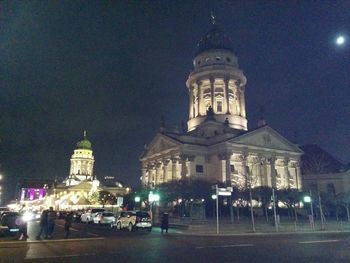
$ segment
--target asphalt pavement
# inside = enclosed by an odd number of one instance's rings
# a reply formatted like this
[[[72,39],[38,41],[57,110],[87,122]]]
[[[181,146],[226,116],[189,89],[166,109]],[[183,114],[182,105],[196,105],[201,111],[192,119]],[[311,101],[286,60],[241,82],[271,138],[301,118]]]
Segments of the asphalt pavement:
[[[246,233],[227,235],[195,235],[184,230],[171,229],[168,234],[161,234],[159,228],[155,227],[151,233],[144,231],[137,231],[133,232],[113,230],[103,226],[82,224],[73,224],[71,239],[64,239],[63,222],[57,221],[53,239],[38,241],[34,238],[38,230],[37,222],[29,224],[29,233],[30,239],[26,241],[18,241],[7,239],[0,239],[0,263],[29,262],[92,262],[96,263],[109,262],[233,262],[315,262],[350,262],[350,232],[316,232],[294,233],[257,233]]]

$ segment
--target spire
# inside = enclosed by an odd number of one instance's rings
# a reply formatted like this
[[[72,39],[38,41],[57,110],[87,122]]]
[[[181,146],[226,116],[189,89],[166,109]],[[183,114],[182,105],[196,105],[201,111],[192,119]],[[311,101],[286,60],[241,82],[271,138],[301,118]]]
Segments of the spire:
[[[84,139],[86,139],[87,135],[87,133],[85,129],[84,131]]]
[[[260,116],[258,122],[258,127],[261,127],[267,125],[267,123],[264,116],[265,111],[263,106],[261,105],[259,109]]]

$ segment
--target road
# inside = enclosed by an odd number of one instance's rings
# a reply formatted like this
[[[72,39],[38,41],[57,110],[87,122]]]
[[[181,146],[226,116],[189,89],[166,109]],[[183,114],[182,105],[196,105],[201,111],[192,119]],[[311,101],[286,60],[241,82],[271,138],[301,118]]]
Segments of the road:
[[[156,227],[151,233],[140,231],[130,233],[126,231],[111,230],[106,227],[78,224],[74,225],[71,239],[62,239],[63,235],[62,221],[57,223],[54,239],[46,241],[33,241],[27,242],[0,239],[0,263],[27,262],[92,262],[96,263],[109,262],[194,262],[232,262],[236,263],[245,262],[305,262],[309,263],[332,262],[350,262],[350,233],[333,233],[281,234],[229,236],[200,236],[188,235],[174,230],[162,235]],[[38,230],[36,224],[32,223],[29,227],[31,236]]]

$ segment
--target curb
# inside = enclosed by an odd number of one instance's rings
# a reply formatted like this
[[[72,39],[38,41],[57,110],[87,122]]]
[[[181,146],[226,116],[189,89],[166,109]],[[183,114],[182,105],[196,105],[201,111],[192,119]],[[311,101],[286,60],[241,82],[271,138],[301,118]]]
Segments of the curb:
[[[220,234],[212,233],[197,233],[189,232],[190,233],[183,232],[179,232],[173,234],[188,236],[200,236],[215,237],[222,236],[220,237],[239,236],[264,236],[285,235],[294,235],[315,234],[329,234],[342,233],[346,234],[350,233],[350,231],[328,230],[330,231],[317,231],[297,232],[259,232],[233,233],[218,233]]]

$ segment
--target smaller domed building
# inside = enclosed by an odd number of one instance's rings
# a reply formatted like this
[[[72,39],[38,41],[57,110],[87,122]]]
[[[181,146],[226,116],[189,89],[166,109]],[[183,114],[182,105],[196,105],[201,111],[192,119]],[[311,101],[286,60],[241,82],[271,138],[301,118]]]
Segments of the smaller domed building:
[[[99,206],[99,198],[100,192],[107,192],[116,197],[116,202],[120,196],[121,197],[130,191],[129,187],[125,187],[119,183],[105,185],[100,182],[94,174],[93,170],[95,162],[91,143],[87,136],[86,131],[84,131],[84,138],[77,143],[70,161],[71,164],[70,169],[69,176],[60,183],[56,183],[54,187],[50,190],[48,195],[43,199],[44,207],[53,206],[56,210],[75,209],[80,209],[92,206],[96,207]]]

